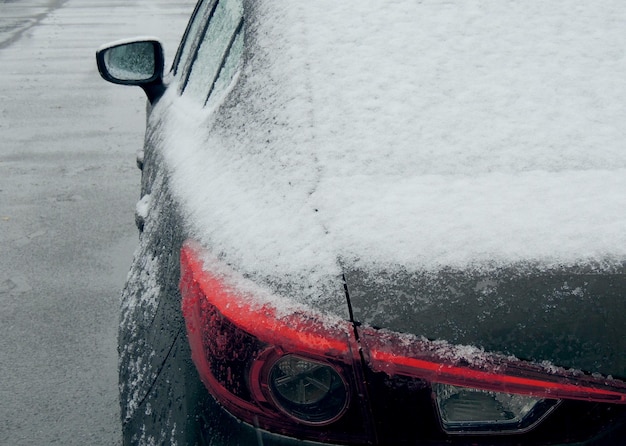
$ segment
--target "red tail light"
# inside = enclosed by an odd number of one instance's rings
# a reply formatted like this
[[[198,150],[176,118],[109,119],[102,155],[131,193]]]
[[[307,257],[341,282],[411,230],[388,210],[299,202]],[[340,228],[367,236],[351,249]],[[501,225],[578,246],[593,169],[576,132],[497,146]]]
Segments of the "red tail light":
[[[367,345],[372,369],[394,375],[398,374],[416,377],[433,382],[500,392],[513,393],[548,399],[569,399],[598,402],[626,404],[626,382],[597,376],[590,376],[578,371],[569,371],[552,366],[531,363],[500,355],[487,354],[478,350],[456,347],[443,343],[414,338],[408,342],[407,336],[365,328],[362,332],[362,342]]]
[[[501,355],[490,354],[474,348],[450,345],[444,342],[435,342],[410,336],[363,327],[360,338],[361,346],[367,354],[368,368],[375,372],[383,373],[389,376],[400,376],[428,382],[432,391],[439,422],[447,434],[491,434],[524,433],[533,429],[551,413],[562,400],[577,400],[596,403],[626,404],[626,382],[597,375],[592,376],[578,371],[570,371],[547,364],[536,364]]]
[[[561,369],[391,332],[364,327],[355,328],[351,322],[335,319],[289,303],[289,311],[281,310],[274,297],[240,290],[232,276],[218,274],[205,267],[198,248],[188,241],[181,252],[181,278],[182,304],[193,360],[204,383],[215,398],[235,416],[257,427],[293,437],[340,443],[370,443],[396,441],[417,442],[421,440],[444,439],[453,434],[526,433],[554,411],[560,400],[579,400],[598,403],[626,404],[626,383],[618,380]],[[383,425],[382,418],[398,425],[392,429]]]
[[[187,243],[181,253],[181,289],[183,297],[182,307],[194,362],[204,383],[215,398],[235,416],[253,425],[276,433],[327,442],[360,443],[367,442],[369,436],[360,406],[351,401],[362,392],[356,385],[355,370],[359,371],[358,352],[354,353],[355,343],[351,337],[352,325],[346,321],[324,318],[304,308],[291,307],[290,312],[283,314],[274,301],[259,302],[259,296],[251,296],[229,287],[228,280],[205,269],[196,249]]]

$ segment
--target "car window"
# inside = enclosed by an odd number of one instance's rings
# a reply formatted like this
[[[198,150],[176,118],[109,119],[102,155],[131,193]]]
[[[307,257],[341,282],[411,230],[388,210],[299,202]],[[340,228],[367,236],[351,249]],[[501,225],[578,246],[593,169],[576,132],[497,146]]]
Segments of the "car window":
[[[207,96],[206,105],[211,106],[218,102],[221,99],[222,95],[230,84],[240,64],[242,58],[244,38],[243,28],[241,28],[234,37],[228,53],[225,58],[217,78]]]
[[[192,49],[196,47],[201,37],[201,33],[210,15],[211,10],[216,5],[216,0],[203,0],[198,3],[190,20],[173,63],[173,71],[175,75],[181,70],[188,71],[191,60]]]
[[[196,55],[192,62],[187,81],[183,86],[184,94],[199,99],[204,104],[215,89],[223,89],[228,85],[237,66],[243,49],[243,7],[242,0],[220,0],[213,10]],[[219,76],[223,71],[223,76]]]

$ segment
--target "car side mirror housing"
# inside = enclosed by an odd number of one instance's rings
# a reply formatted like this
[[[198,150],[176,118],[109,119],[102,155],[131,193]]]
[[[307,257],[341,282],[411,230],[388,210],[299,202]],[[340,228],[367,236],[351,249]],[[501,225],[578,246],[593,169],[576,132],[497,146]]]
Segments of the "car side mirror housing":
[[[104,45],[95,53],[99,72],[103,79],[116,84],[138,86],[143,89],[151,103],[155,103],[162,95],[165,89],[163,80],[164,62],[164,55],[161,43],[153,38],[119,41]]]

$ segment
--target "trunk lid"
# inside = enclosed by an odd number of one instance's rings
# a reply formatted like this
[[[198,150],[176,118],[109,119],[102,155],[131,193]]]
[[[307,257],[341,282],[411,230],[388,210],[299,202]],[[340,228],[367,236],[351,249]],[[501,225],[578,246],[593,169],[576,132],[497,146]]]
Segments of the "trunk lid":
[[[496,352],[538,362],[548,361],[553,365],[622,377],[626,377],[626,329],[624,318],[626,307],[623,292],[626,287],[626,275],[623,267],[599,272],[590,266],[544,269],[525,267],[510,267],[491,271],[443,270],[435,273],[412,271],[402,268],[375,271],[348,267],[345,273],[355,320],[360,323],[456,344],[477,346],[491,352]]]

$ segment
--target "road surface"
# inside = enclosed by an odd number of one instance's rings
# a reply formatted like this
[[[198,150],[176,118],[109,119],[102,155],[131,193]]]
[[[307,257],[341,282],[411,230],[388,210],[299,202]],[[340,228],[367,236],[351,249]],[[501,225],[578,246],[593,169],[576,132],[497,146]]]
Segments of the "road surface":
[[[137,238],[133,214],[138,195],[139,173],[135,165],[135,154],[142,144],[145,100],[140,89],[106,84],[96,72],[94,52],[104,42],[135,35],[156,35],[163,41],[167,58],[170,62],[195,1],[137,0],[0,0],[0,377],[0,445],[113,445],[121,443],[117,395],[117,361],[116,344],[119,297]]]

